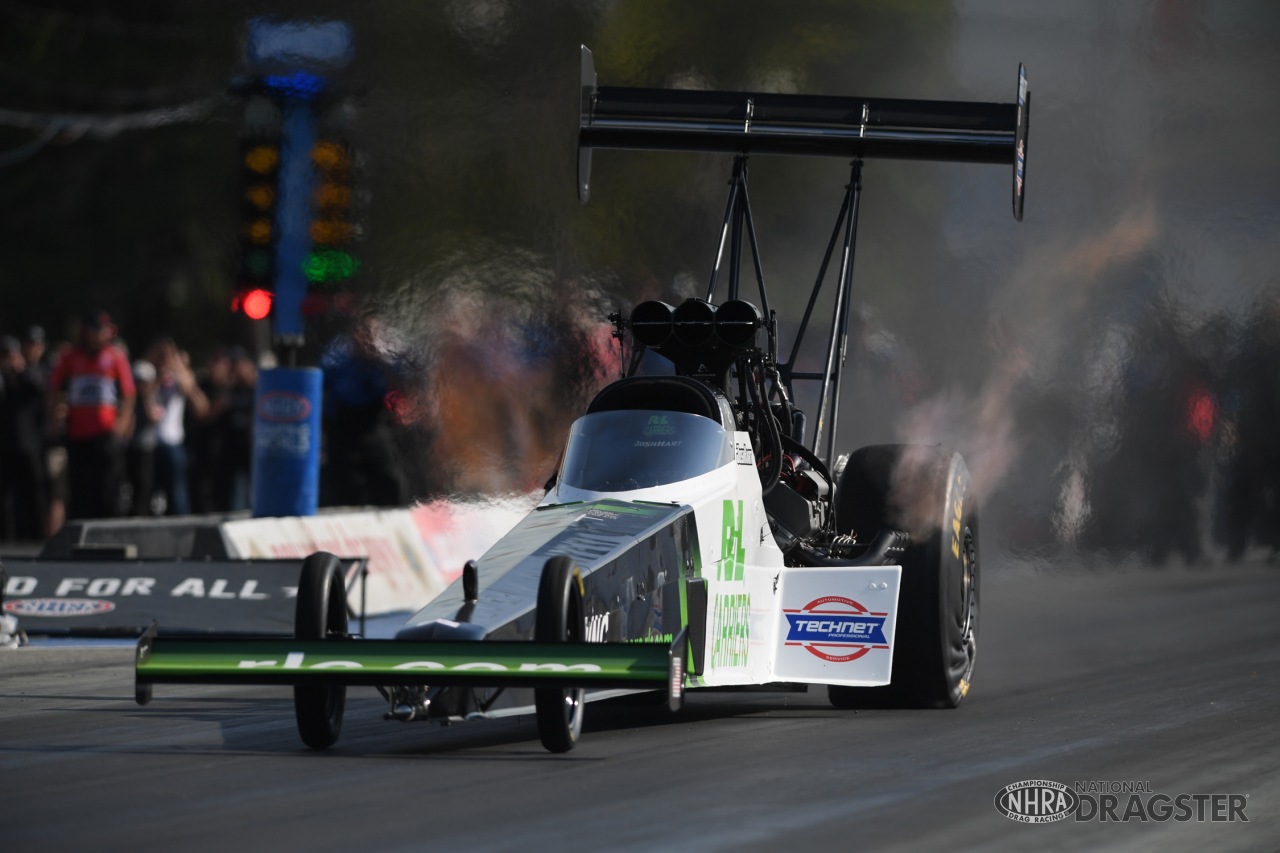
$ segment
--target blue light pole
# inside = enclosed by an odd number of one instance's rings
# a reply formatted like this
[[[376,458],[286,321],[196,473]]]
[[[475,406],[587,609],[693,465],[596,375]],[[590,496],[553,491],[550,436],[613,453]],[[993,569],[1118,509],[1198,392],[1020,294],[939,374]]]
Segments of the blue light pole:
[[[249,26],[246,54],[250,67],[261,76],[262,85],[280,105],[283,117],[276,220],[275,296],[272,311],[274,339],[287,350],[287,366],[261,371],[256,395],[251,505],[253,517],[315,515],[318,506],[322,373],[318,368],[296,366],[297,351],[304,341],[302,306],[308,285],[303,266],[312,245],[308,229],[315,174],[309,158],[317,137],[316,101],[328,83],[318,70],[347,65],[353,52],[349,27],[343,22],[280,22],[255,18]]]
[[[311,247],[308,225],[310,218],[310,199],[314,188],[315,176],[309,156],[316,140],[316,115],[312,101],[324,90],[325,80],[317,75],[299,71],[289,75],[264,77],[264,85],[282,101],[283,116],[279,184],[280,200],[277,209],[277,223],[275,300],[272,309],[274,338],[286,347],[290,355],[291,367],[296,348],[303,343],[302,303],[307,291],[307,281],[303,271],[303,265]]]

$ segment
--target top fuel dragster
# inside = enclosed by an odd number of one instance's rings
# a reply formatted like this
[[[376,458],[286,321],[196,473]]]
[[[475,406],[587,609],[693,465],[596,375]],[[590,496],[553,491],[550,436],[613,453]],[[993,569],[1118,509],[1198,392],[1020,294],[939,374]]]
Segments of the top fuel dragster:
[[[625,376],[600,391],[571,429],[558,471],[541,504],[388,640],[370,640],[351,635],[342,560],[322,552],[306,559],[299,584],[293,639],[175,638],[148,631],[137,644],[137,700],[147,702],[156,683],[193,682],[293,685],[300,736],[309,747],[328,748],[340,735],[347,686],[372,685],[388,700],[387,719],[447,720],[534,711],[543,745],[556,753],[572,749],[580,735],[585,701],[625,691],[662,690],[676,709],[686,690],[753,685],[825,685],[835,706],[957,706],[970,690],[978,633],[978,515],[967,468],[961,456],[937,446],[882,445],[836,454],[841,378],[850,313],[854,253],[863,159],[883,157],[1011,164],[1015,218],[1022,218],[1029,99],[1025,73],[1019,68],[1015,103],[986,103],[598,87],[590,51],[582,49],[579,194],[588,199],[592,150],[605,148],[712,151],[734,154],[728,204],[706,295],[674,306],[650,300],[610,319],[632,348]],[[852,163],[842,206],[790,355],[780,359],[775,313],[769,308],[748,196],[747,159],[761,153],[844,157]],[[838,243],[839,259],[822,372],[797,371],[797,354]],[[793,402],[795,381],[820,382],[820,399],[813,426]],[[749,247],[757,275],[759,304],[741,296],[741,257]],[[669,375],[647,375],[639,369],[646,349],[670,360]]]

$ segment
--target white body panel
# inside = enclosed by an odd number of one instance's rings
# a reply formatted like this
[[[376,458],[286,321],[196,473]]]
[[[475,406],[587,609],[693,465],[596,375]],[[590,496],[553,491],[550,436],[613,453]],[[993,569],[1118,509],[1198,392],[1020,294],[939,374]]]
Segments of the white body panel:
[[[748,433],[732,433],[735,459],[707,473],[678,482],[624,491],[593,491],[559,484],[543,502],[553,504],[606,498],[693,506],[699,542],[699,573],[707,582],[706,642],[703,674],[689,677],[690,686],[742,686],[781,682],[873,686],[889,684],[901,567],[787,567],[770,526]]]

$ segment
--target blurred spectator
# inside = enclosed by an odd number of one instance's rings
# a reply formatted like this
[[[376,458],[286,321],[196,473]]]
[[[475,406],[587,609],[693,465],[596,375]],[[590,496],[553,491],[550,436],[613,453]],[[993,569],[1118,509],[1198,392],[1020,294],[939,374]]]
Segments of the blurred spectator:
[[[36,541],[44,538],[47,507],[47,483],[44,460],[44,442],[47,395],[43,377],[25,361],[19,340],[7,335],[0,339],[0,535],[6,540]]]
[[[218,404],[221,410],[216,416],[215,424],[220,436],[222,454],[215,463],[213,482],[214,503],[217,509],[225,511],[238,511],[249,507],[249,492],[252,461],[252,439],[257,376],[257,367],[246,351],[238,347],[232,347],[229,351],[230,386],[225,393],[225,401]]]
[[[223,427],[224,416],[231,404],[232,381],[232,366],[230,356],[226,348],[218,346],[208,357],[197,379],[199,385],[209,404],[202,418],[189,415],[187,421],[187,444],[189,455],[192,510],[196,513],[210,513],[230,509],[216,502],[214,485],[219,467],[224,465],[226,438]]]
[[[157,437],[157,425],[164,414],[156,400],[156,370],[150,361],[139,359],[132,367],[137,394],[135,410],[135,425],[127,452],[127,472],[131,490],[131,513],[136,516],[154,515],[152,504],[155,488],[154,466]]]
[[[1280,297],[1272,297],[1252,311],[1229,372],[1234,425],[1233,455],[1228,459],[1223,501],[1226,518],[1224,524],[1228,558],[1235,562],[1245,557],[1252,546],[1266,547],[1273,561],[1280,553],[1280,387]]]
[[[112,344],[116,331],[107,312],[95,311],[85,316],[82,322],[79,344],[59,360],[52,373],[49,396],[53,422],[66,424],[69,499],[68,516],[72,518],[100,518],[117,516],[119,510],[123,461],[121,448],[132,427],[135,392],[131,368],[123,351]]]
[[[48,370],[47,365],[43,362],[46,349],[44,328],[38,326],[30,326],[21,341],[21,351],[28,370],[38,377],[43,385],[47,388]]]
[[[1087,541],[1097,547],[1123,549],[1134,543],[1146,561],[1160,565],[1179,552],[1189,565],[1202,558],[1202,505],[1207,494],[1210,453],[1208,441],[1214,429],[1216,404],[1208,390],[1212,385],[1206,359],[1196,354],[1193,334],[1180,323],[1176,310],[1159,303],[1133,327],[1130,343],[1131,351],[1120,376],[1114,412],[1120,427],[1113,453],[1095,465],[1094,509]]]
[[[189,496],[188,467],[185,428],[185,414],[188,403],[195,418],[203,417],[208,410],[209,404],[204,392],[200,389],[190,368],[187,354],[180,351],[172,339],[165,337],[153,344],[146,358],[156,369],[155,404],[161,416],[156,424],[155,469],[157,484],[164,492],[167,500],[166,513],[170,515],[188,515],[192,511]]]
[[[325,423],[328,493],[324,503],[363,506],[398,506],[406,503],[406,485],[394,452],[391,414],[386,404],[388,390],[387,365],[379,358],[371,337],[372,331],[367,323],[362,323],[354,335],[338,335],[327,345],[320,360],[324,375],[324,400],[322,409]]]
[[[217,347],[210,353],[197,380],[198,389],[207,401],[198,414],[189,406],[186,422],[186,444],[189,458],[191,502],[193,511],[200,513],[238,511],[249,507],[249,481],[252,458],[252,433],[258,369],[249,355],[241,346],[228,347]]]
[[[45,430],[42,439],[41,473],[45,491],[45,504],[41,523],[43,536],[61,526],[63,505],[65,501],[65,476],[60,479],[54,476],[54,465],[60,462],[65,470],[65,449],[51,440],[47,422],[47,407],[41,414],[41,423]],[[39,382],[44,394],[44,400],[47,404],[49,383],[50,363],[47,354],[45,330],[40,325],[33,325],[28,328],[21,341],[21,349],[27,368]],[[56,513],[56,524],[51,523]]]
[[[48,477],[49,494],[46,532],[50,535],[61,528],[65,520],[70,488],[68,474],[65,419],[47,418],[45,469]],[[56,395],[48,381],[51,375],[51,368],[64,358],[73,348],[71,341],[61,340],[56,343],[45,359],[46,392],[50,407],[54,407]]]

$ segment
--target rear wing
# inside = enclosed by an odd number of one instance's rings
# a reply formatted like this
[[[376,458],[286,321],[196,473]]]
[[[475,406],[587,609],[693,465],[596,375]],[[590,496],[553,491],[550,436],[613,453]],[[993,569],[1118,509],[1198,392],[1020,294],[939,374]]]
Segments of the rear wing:
[[[942,101],[597,86],[592,53],[584,45],[581,50],[581,99],[578,144],[579,201],[588,202],[593,148],[722,152],[740,154],[773,154],[950,161],[1013,165],[1013,210],[1016,220],[1022,221],[1030,100],[1025,69],[1019,64],[1016,101],[1009,103]]]

